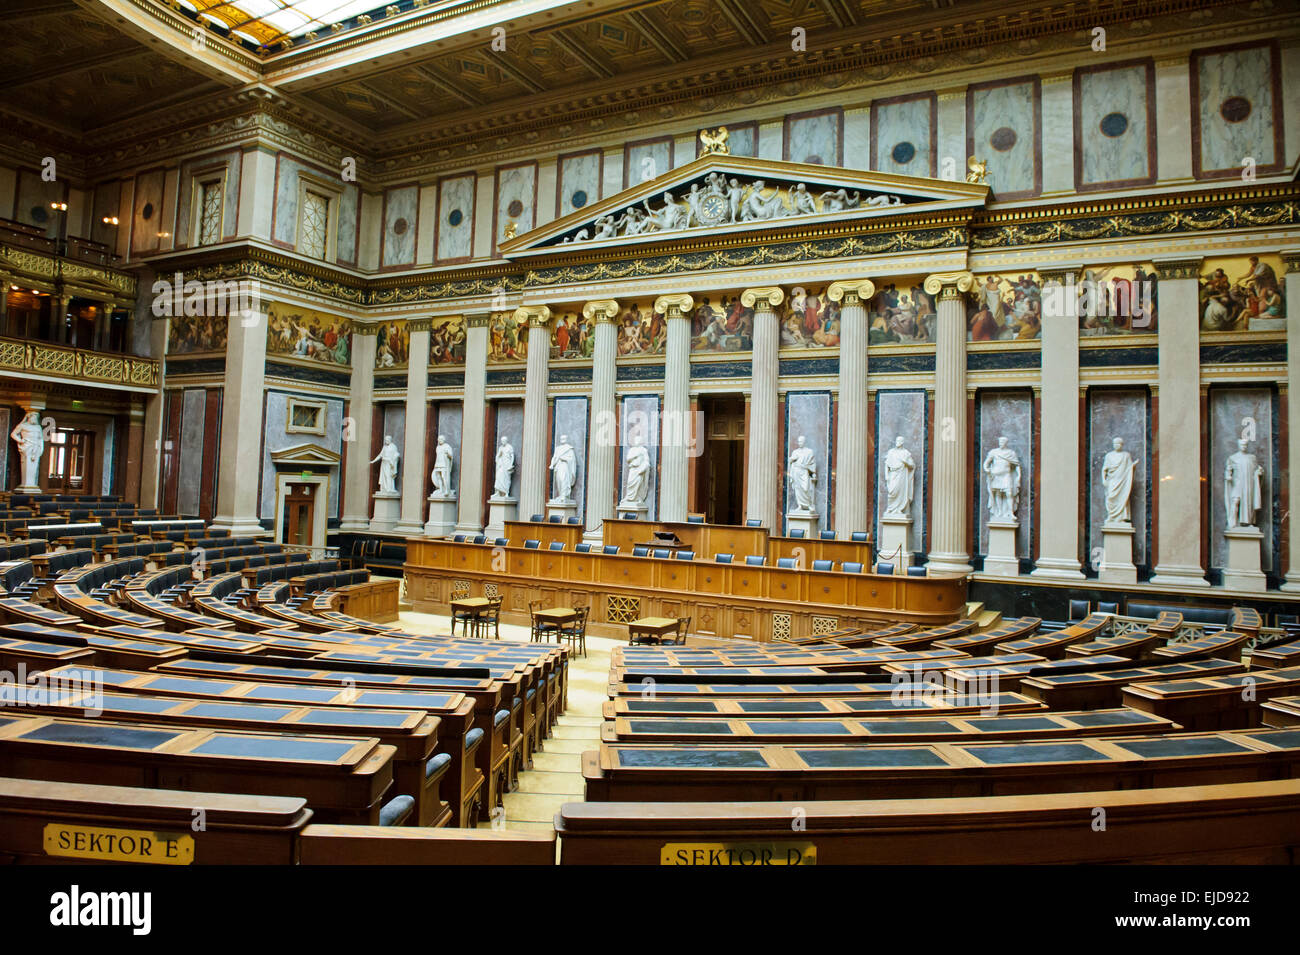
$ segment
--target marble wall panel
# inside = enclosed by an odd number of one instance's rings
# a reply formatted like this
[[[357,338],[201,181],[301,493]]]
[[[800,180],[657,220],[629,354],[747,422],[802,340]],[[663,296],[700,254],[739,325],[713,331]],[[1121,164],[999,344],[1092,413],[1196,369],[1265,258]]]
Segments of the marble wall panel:
[[[937,101],[933,92],[918,95],[880,100],[873,104],[871,121],[872,169],[883,172],[926,177],[937,177],[936,149]]]
[[[438,219],[436,229],[435,255],[437,261],[459,260],[472,256],[475,200],[475,177],[473,173],[440,180],[438,188]]]
[[[1136,463],[1130,507],[1131,518],[1135,529],[1133,544],[1133,562],[1140,566],[1146,564],[1149,551],[1151,483],[1152,475],[1150,445],[1149,397],[1146,389],[1091,389],[1088,396],[1086,491],[1087,497],[1087,556],[1094,570],[1098,564],[1093,555],[1104,545],[1101,528],[1105,520],[1105,488],[1101,478],[1102,461],[1111,450],[1114,437],[1123,439],[1124,449],[1132,455]]]
[[[843,166],[843,112],[838,109],[788,115],[785,120],[784,159],[791,161],[818,165]]]
[[[536,223],[537,163],[531,162],[518,165],[498,168],[496,176],[495,207],[494,248],[505,240],[512,225],[515,236],[520,236],[533,229]]]
[[[202,467],[205,435],[206,393],[205,389],[190,389],[183,392],[180,440],[179,473],[177,507],[180,516],[196,517],[199,513],[199,494],[202,476]]]
[[[873,478],[875,488],[874,505],[876,529],[873,539],[878,542],[882,540],[880,517],[885,511],[887,492],[884,474],[885,454],[894,446],[895,438],[901,435],[917,466],[914,472],[914,497],[910,514],[913,520],[908,547],[914,552],[925,552],[924,541],[928,480],[928,434],[926,392],[922,390],[898,391],[877,391],[876,400],[875,471]]]
[[[663,138],[627,144],[624,148],[623,183],[625,189],[655,178],[671,170],[673,166],[674,141],[670,136]]]
[[[577,465],[572,496],[578,505],[577,514],[580,518],[584,514],[586,493],[587,442],[588,428],[588,399],[584,397],[557,397],[554,402],[554,416],[551,451],[559,445],[561,436],[567,437],[568,443],[574,448]],[[554,493],[554,482],[548,479],[548,501]]]
[[[382,243],[382,266],[387,268],[413,265],[415,261],[419,192],[418,185],[409,185],[388,190],[385,194]]]
[[[561,156],[558,161],[556,209],[557,218],[594,203],[601,198],[602,152],[598,149],[590,151]]]
[[[987,162],[987,181],[996,197],[1003,199],[1036,195],[1041,189],[1041,104],[1039,83],[1036,77],[1017,80],[972,86],[967,90],[967,156],[974,155]],[[958,159],[958,169],[966,164]]]
[[[816,482],[814,490],[814,505],[821,519],[820,529],[830,529],[830,453],[832,441],[831,422],[831,397],[829,392],[791,392],[786,395],[785,405],[786,415],[785,427],[786,445],[781,466],[783,481],[782,515],[795,507],[788,480],[788,463],[790,455],[797,446],[797,438],[805,436],[805,446],[814,449],[817,465]]]
[[[1156,174],[1154,105],[1155,73],[1152,61],[1145,60],[1076,71],[1074,80],[1076,188],[1086,189],[1152,182]]]
[[[512,475],[510,496],[515,498],[519,497],[522,463],[524,406],[522,401],[513,400],[495,402],[496,430],[492,444],[493,456],[503,437],[508,437],[515,453],[515,468]],[[495,478],[495,464],[490,464],[486,477],[490,489]],[[521,520],[528,520],[533,515],[527,514],[519,514]]]
[[[1224,532],[1226,525],[1225,468],[1228,457],[1238,451],[1238,439],[1248,439],[1247,452],[1255,455],[1263,473],[1261,480],[1262,507],[1257,514],[1257,525],[1263,533],[1262,568],[1267,572],[1275,571],[1274,551],[1277,487],[1282,476],[1277,473],[1273,391],[1267,388],[1213,388],[1210,393],[1210,451],[1207,477],[1210,487],[1210,568],[1225,567],[1227,550]]]
[[[1240,174],[1245,157],[1254,159],[1256,173],[1281,168],[1281,102],[1278,49],[1274,42],[1193,52],[1191,67],[1193,114],[1193,155],[1195,176]]]
[[[744,123],[742,124],[726,124],[728,132],[728,139],[727,143],[729,154],[735,156],[758,157],[758,123]],[[703,154],[703,145],[698,134],[706,128],[711,131],[717,127],[704,127],[697,131],[695,138],[695,153],[696,159]]]
[[[461,467],[461,453],[463,445],[463,405],[458,401],[439,402],[433,407],[436,409],[438,434],[445,438],[453,450],[452,479],[451,485],[454,492],[459,496]],[[432,454],[430,449],[430,460],[432,460]]]
[[[1008,447],[1015,451],[1021,464],[1021,490],[1017,513],[1019,524],[1017,535],[1017,554],[1023,558],[1029,556],[1032,537],[1032,501],[1037,490],[1034,486],[1034,466],[1032,454],[1033,428],[1033,404],[1030,392],[980,391],[976,405],[978,420],[976,431],[976,482],[978,526],[978,553],[987,554],[989,513],[987,481],[981,467],[989,451],[998,446],[999,435],[1008,437]],[[1067,506],[1077,506],[1073,500]]]
[[[619,420],[620,436],[619,471],[615,492],[617,500],[621,500],[624,492],[628,449],[637,444],[645,445],[650,458],[650,485],[646,503],[649,509],[647,519],[656,521],[658,512],[659,484],[659,444],[661,435],[660,418],[660,398],[656,395],[628,395],[621,399]]]
[[[288,420],[288,401],[293,395],[278,391],[268,391],[266,397],[265,440],[263,444],[260,517],[265,520],[275,520],[276,471],[271,458],[271,453],[310,443],[342,455],[343,451],[343,414],[344,402],[340,399],[310,399],[325,401],[325,435],[289,433],[286,427]],[[339,518],[340,470],[336,467],[330,469],[328,491],[326,499],[327,519]],[[400,427],[393,436],[400,453],[404,436]],[[407,463],[403,458],[399,463],[398,488]],[[367,450],[353,447],[348,453],[363,453]],[[402,405],[389,406],[404,411]]]

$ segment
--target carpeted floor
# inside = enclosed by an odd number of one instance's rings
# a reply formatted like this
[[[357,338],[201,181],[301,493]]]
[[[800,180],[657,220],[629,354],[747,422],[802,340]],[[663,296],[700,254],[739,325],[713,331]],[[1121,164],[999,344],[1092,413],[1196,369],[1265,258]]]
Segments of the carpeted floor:
[[[535,757],[533,769],[521,772],[519,789],[504,796],[504,815],[498,817],[494,825],[508,829],[550,831],[556,813],[562,804],[584,800],[584,785],[581,773],[581,753],[598,748],[602,703],[606,701],[611,649],[624,641],[588,636],[587,657],[578,656],[570,663],[568,709]],[[447,635],[450,631],[449,617],[403,611],[398,622],[411,633]],[[501,640],[524,643],[529,641],[528,627],[501,623]],[[491,827],[494,823],[490,818],[480,825]]]

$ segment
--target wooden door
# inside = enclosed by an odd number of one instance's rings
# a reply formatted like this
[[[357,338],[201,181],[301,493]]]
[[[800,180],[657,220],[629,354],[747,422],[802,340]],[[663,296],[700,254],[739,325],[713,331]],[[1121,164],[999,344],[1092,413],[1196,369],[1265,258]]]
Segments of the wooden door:
[[[283,516],[282,539],[284,543],[305,546],[313,546],[314,518],[315,501],[317,485],[309,483],[289,483],[286,488],[286,493]]]

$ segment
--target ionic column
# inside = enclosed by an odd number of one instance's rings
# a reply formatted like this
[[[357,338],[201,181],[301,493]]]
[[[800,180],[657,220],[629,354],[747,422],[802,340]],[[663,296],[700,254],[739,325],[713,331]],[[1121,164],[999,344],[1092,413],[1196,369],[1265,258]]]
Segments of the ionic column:
[[[748,442],[746,519],[758,521],[772,533],[780,532],[777,486],[780,463],[778,446],[779,320],[774,308],[784,301],[784,291],[776,287],[759,287],[743,290],[741,297],[743,306],[754,309],[752,365],[752,383]]]
[[[401,516],[394,530],[401,534],[422,535],[424,525],[426,442],[428,402],[428,375],[431,319],[409,320],[410,342],[408,362],[404,431],[404,460],[401,470]]]
[[[346,532],[365,532],[369,530],[370,494],[370,450],[372,437],[374,374],[377,325],[353,324],[352,367],[349,397],[349,421],[345,422],[345,438],[348,442],[344,481],[344,510],[339,530]]]
[[[269,534],[260,524],[258,495],[262,441],[264,435],[263,404],[267,316],[265,310],[269,303],[259,299],[251,310],[232,317],[228,324],[228,340],[223,387],[217,508],[212,527],[227,529],[232,536],[259,536]]]
[[[1071,271],[1042,272],[1041,392],[1040,443],[1040,489],[1048,494],[1049,505],[1039,510],[1039,555],[1032,576],[1073,579],[1083,579],[1078,558],[1080,530],[1077,509],[1071,504],[1079,500],[1079,344],[1078,298]]]
[[[832,283],[826,293],[831,300],[841,303],[841,334],[839,355],[838,420],[836,436],[834,526],[840,539],[850,539],[852,531],[869,531],[868,426],[867,369],[868,322],[865,304],[874,294],[874,284],[868,280]]]
[[[584,318],[595,323],[591,400],[587,449],[585,536],[593,540],[602,540],[602,522],[614,514],[618,439],[615,410],[617,317],[619,304],[611,299],[586,303],[583,309]]]
[[[972,569],[969,560],[968,506],[965,493],[968,464],[966,401],[966,346],[967,324],[964,294],[973,287],[974,279],[969,271],[932,274],[925,280],[924,289],[929,295],[938,295],[936,337],[934,449],[932,548],[928,558],[929,570],[940,573],[969,573]]]
[[[1285,280],[1287,300],[1293,304],[1288,313],[1287,337],[1288,343],[1287,385],[1288,463],[1288,506],[1292,515],[1286,518],[1288,531],[1287,572],[1281,590],[1289,592],[1300,592],[1300,523],[1293,516],[1300,503],[1300,347],[1292,347],[1294,343],[1300,342],[1300,299],[1291,296],[1300,296],[1300,248],[1282,253],[1287,269]]]
[[[543,306],[522,306],[516,310],[515,317],[521,324],[526,321],[528,326],[528,350],[525,387],[522,448],[520,458],[520,488],[519,511],[521,518],[526,519],[545,511],[545,502],[549,498],[548,411],[547,397],[549,376],[550,329],[548,325],[551,315],[549,307]]]
[[[655,311],[665,314],[667,323],[664,394],[660,449],[660,507],[658,519],[663,522],[685,522],[687,517],[688,445],[691,439],[690,400],[690,313],[694,306],[694,300],[688,293],[659,296],[654,305]]]
[[[478,534],[483,530],[483,491],[486,408],[486,369],[487,365],[489,312],[465,314],[466,335],[466,357],[464,369],[462,424],[462,444],[460,450],[460,475],[458,523],[456,529],[457,533]]]
[[[1157,462],[1152,479],[1158,481],[1157,528],[1157,562],[1151,582],[1163,585],[1207,587],[1201,560],[1202,519],[1200,443],[1201,439],[1198,277],[1201,259],[1180,259],[1154,260],[1159,276],[1158,393]]]

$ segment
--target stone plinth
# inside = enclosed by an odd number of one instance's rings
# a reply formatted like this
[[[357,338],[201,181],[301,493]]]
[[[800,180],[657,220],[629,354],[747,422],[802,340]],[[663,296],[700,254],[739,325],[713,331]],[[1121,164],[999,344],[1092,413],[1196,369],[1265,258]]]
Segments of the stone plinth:
[[[988,531],[988,553],[984,561],[983,573],[1001,576],[1017,576],[1019,572],[1019,564],[1017,550],[1018,521],[1006,521],[990,520],[987,525]]]
[[[552,499],[546,502],[546,515],[548,520],[554,516],[561,516],[567,524],[569,518],[577,516],[578,508],[577,502],[573,500],[564,500]]]
[[[1135,529],[1131,523],[1104,523],[1102,527],[1103,543],[1103,553],[1102,562],[1098,570],[1098,580],[1108,583],[1132,584],[1137,582],[1137,570],[1132,560]]]
[[[796,510],[787,513],[787,534],[793,537],[796,530],[803,530],[803,537],[810,540],[818,538],[819,524],[819,516],[816,512]]]
[[[494,496],[488,500],[489,518],[485,533],[489,537],[497,537],[504,536],[505,522],[517,520],[518,510],[518,498],[499,498]]]
[[[441,496],[434,494],[427,498],[429,505],[428,520],[424,526],[424,536],[439,537],[450,536],[454,531],[456,525],[458,513],[458,502],[455,496]]]
[[[1239,526],[1225,530],[1224,535],[1228,545],[1226,566],[1223,571],[1223,586],[1230,589],[1261,592],[1266,591],[1266,579],[1261,568],[1263,533],[1257,526]]]
[[[389,532],[394,529],[400,517],[401,499],[400,492],[374,492],[373,497],[373,507],[372,518],[370,522],[370,531],[380,533]]]
[[[877,554],[877,560],[895,563],[897,573],[905,573],[910,564],[911,555],[910,546],[910,535],[912,524],[912,519],[903,515],[886,515],[881,518],[881,534]]]

